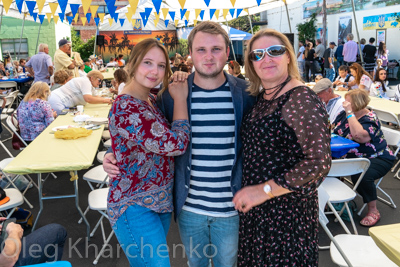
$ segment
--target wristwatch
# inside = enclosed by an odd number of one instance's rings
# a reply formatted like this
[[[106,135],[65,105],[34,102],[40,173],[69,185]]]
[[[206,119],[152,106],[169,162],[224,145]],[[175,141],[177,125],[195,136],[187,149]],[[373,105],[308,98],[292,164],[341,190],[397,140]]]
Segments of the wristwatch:
[[[346,114],[350,114],[354,112],[350,110],[346,112],[348,113]]]
[[[269,185],[267,181],[264,185],[263,189],[264,191],[270,198],[271,199],[275,197],[272,193],[272,189],[270,185]]]

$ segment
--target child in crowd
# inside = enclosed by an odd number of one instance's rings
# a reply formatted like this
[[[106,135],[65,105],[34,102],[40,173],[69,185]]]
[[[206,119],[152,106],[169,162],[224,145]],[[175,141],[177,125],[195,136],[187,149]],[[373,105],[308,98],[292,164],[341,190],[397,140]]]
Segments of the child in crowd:
[[[383,61],[381,60],[383,59],[377,59],[376,61],[376,65],[373,72],[373,76],[374,80],[376,78],[376,74],[378,69],[382,68]]]
[[[349,70],[348,66],[344,65],[343,65],[339,67],[339,75],[333,83],[334,89],[336,86],[336,90],[343,91],[347,91],[353,89],[346,86],[339,86],[338,87],[339,83],[343,83],[352,82],[354,79],[354,77],[349,74]]]
[[[322,79],[323,79],[323,76],[321,74],[317,74],[319,75],[316,75],[315,79],[315,83],[316,83]]]

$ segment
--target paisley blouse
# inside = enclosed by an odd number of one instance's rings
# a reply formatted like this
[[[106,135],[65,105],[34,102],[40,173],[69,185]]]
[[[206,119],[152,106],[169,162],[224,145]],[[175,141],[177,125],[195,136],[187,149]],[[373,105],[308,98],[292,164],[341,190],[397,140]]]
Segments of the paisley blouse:
[[[112,226],[130,205],[140,205],[159,213],[172,212],[173,208],[172,199],[172,194],[174,171],[174,157],[184,153],[189,142],[190,126],[188,120],[176,120],[170,125],[156,104],[155,96],[149,95],[152,106],[145,102],[125,94],[117,97],[109,114],[109,127],[113,152],[116,158],[120,173],[117,177],[110,179],[110,188],[108,198],[108,213]]]

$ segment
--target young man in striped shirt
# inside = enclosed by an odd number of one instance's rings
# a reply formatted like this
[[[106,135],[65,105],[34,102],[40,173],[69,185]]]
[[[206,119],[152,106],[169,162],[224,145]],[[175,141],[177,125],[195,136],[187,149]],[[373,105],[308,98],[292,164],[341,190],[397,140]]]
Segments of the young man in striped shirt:
[[[191,267],[205,267],[209,265],[209,258],[213,259],[214,266],[235,266],[237,257],[239,217],[232,202],[233,195],[241,188],[242,164],[242,144],[239,134],[243,115],[250,110],[255,101],[245,90],[247,86],[245,81],[227,74],[222,70],[229,56],[229,36],[218,23],[210,22],[202,22],[193,29],[188,38],[190,53],[196,71],[188,77],[189,95],[188,100],[189,118],[191,125],[191,141],[185,154],[175,158],[175,174],[174,197],[175,218],[177,219],[181,238]],[[167,90],[158,100],[158,105],[171,122],[173,114],[173,101]],[[108,154],[103,162],[104,167],[107,172],[112,173]]]

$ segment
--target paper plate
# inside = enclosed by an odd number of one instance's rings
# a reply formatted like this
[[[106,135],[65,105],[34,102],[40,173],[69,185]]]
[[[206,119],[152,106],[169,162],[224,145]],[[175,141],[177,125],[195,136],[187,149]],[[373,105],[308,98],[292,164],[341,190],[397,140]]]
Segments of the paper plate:
[[[70,128],[77,128],[77,126],[71,125],[63,125],[65,126],[60,126],[52,128],[52,131],[56,132],[56,131],[60,130],[64,130]]]
[[[74,122],[84,122],[91,118],[91,116],[87,115],[78,115],[74,117]]]

